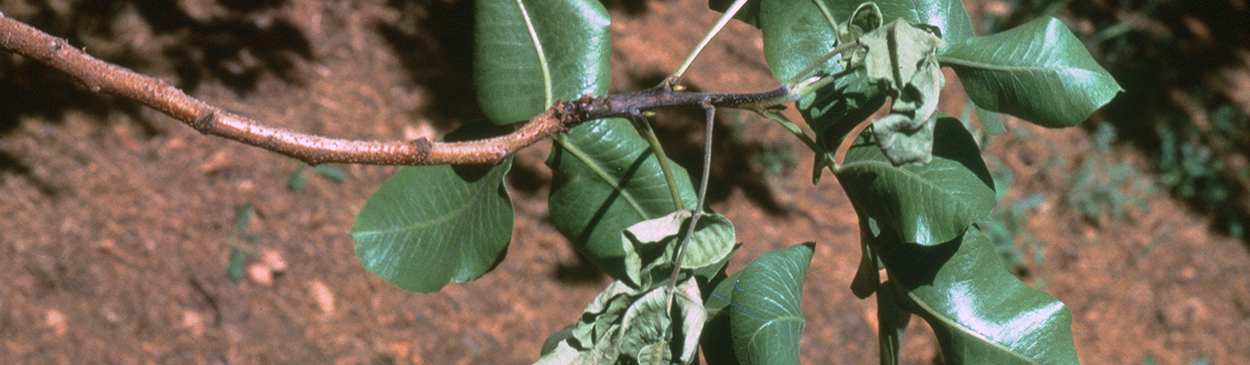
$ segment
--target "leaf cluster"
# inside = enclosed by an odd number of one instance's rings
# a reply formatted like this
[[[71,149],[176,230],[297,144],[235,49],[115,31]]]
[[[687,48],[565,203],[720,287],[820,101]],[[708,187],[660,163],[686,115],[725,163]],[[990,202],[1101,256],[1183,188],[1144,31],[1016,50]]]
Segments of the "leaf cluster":
[[[1068,308],[1051,296],[1027,286],[1007,272],[979,225],[995,208],[994,184],[973,136],[958,119],[936,112],[945,79],[941,67],[952,67],[976,104],[987,115],[1004,112],[1050,128],[1076,125],[1121,90],[1061,22],[1047,17],[996,35],[974,36],[968,13],[959,0],[924,0],[859,3],[829,0],[711,0],[710,6],[762,30],[765,58],[782,87],[778,94],[756,95],[744,107],[778,120],[817,154],[813,181],[828,167],[842,184],[860,220],[862,261],[851,291],[863,299],[876,294],[882,363],[895,363],[903,331],[914,313],[934,327],[946,363],[1077,363]],[[733,276],[723,270],[735,247],[733,223],[704,206],[687,172],[665,160],[661,146],[643,137],[649,130],[639,109],[620,109],[602,115],[632,117],[590,120],[556,137],[547,164],[554,174],[549,203],[551,220],[572,245],[616,280],[588,305],[575,324],[549,337],[539,364],[692,363],[700,346],[708,363],[798,364],[798,340],[804,327],[800,294],[815,244],[803,244],[761,255]],[[511,161],[494,166],[435,166],[402,168],[368,200],[352,230],[363,266],[403,290],[434,292],[452,281],[472,280],[488,272],[504,257],[512,228],[511,202],[503,180]],[[560,101],[605,94],[609,80],[609,20],[603,6],[595,0],[477,0],[475,74],[480,104],[493,125],[505,126],[532,116]],[[712,97],[678,92],[675,77],[640,97],[680,99],[713,112]],[[812,135],[774,111],[793,100]],[[872,122],[867,119],[889,99],[889,114]],[[845,144],[848,151],[839,162],[832,153]],[[851,134],[865,123],[872,123],[863,133]]]

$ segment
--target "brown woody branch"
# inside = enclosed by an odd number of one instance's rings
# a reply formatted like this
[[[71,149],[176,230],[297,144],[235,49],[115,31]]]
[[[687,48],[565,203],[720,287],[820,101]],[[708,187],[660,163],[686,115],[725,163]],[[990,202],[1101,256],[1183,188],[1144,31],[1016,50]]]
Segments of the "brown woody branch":
[[[311,164],[334,162],[363,164],[408,165],[465,164],[497,163],[518,150],[571,127],[580,121],[570,110],[572,103],[559,103],[538,115],[510,134],[485,140],[448,143],[429,141],[423,138],[410,141],[366,141],[329,138],[266,125],[221,109],[185,94],[167,81],[145,76],[95,58],[70,45],[63,39],[51,36],[25,24],[0,14],[0,47],[44,63],[73,76],[93,92],[103,92],[134,100],[171,116],[202,133],[226,138],[289,156]]]
[[[612,117],[639,117],[642,110],[682,106],[726,107],[759,111],[778,108],[797,97],[786,86],[762,93],[701,93],[673,91],[673,85],[665,83],[656,88],[635,93],[603,96],[588,96],[569,102],[559,102],[529,120],[509,134],[489,139],[463,142],[437,142],[422,138],[409,141],[366,141],[331,138],[265,125],[253,120],[221,109],[185,94],[167,81],[142,75],[125,68],[99,60],[70,45],[63,39],[49,35],[0,13],[0,47],[44,63],[73,76],[93,92],[109,93],[139,102],[173,117],[204,134],[226,138],[292,157],[313,165],[328,162],[389,165],[495,164],[521,149],[588,120]]]

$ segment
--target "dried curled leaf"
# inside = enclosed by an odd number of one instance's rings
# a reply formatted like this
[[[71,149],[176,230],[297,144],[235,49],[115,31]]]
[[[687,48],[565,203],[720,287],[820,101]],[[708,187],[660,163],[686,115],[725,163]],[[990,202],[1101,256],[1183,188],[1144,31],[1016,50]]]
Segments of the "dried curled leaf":
[[[892,164],[927,163],[932,159],[933,133],[939,96],[946,83],[935,55],[937,50],[945,45],[943,40],[923,26],[914,25],[898,19],[859,38],[868,50],[864,62],[868,77],[882,85],[886,93],[894,98],[890,114],[874,122],[874,131],[880,147]]]
[[[546,342],[542,356],[535,365],[576,364],[690,364],[694,362],[698,342],[707,316],[696,280],[688,279],[671,292],[662,286],[642,291],[618,280],[612,283],[588,305],[577,323],[552,335]],[[670,310],[667,297],[671,294],[674,307]]]
[[[865,34],[873,31],[879,28],[883,25],[883,20],[881,12],[878,6],[872,2],[867,2],[860,5],[845,22],[838,25],[836,36],[839,44],[855,41],[859,39]],[[867,48],[860,48],[851,52],[840,60],[840,64],[843,69],[848,69],[854,66],[862,65],[866,56]]]
[[[924,58],[914,74],[895,99],[890,114],[874,123],[874,132],[880,146],[892,163],[896,165],[915,162],[928,163],[932,160],[933,137],[934,128],[937,118],[938,97],[945,83],[944,77],[934,57]]]

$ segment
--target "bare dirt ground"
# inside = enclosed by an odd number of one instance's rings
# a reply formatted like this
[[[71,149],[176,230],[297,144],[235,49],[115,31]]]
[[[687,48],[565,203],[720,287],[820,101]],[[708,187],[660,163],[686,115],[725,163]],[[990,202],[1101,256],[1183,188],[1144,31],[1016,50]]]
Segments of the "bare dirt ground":
[[[520,154],[509,180],[518,214],[508,258],[485,278],[426,295],[403,292],[368,273],[356,260],[349,234],[354,214],[395,167],[339,166],[347,177],[341,182],[315,174],[297,161],[226,140],[204,136],[166,116],[120,99],[90,94],[67,78],[20,56],[0,56],[0,363],[215,364],[328,363],[337,364],[523,364],[533,362],[546,335],[572,322],[608,280],[579,258],[545,218],[549,175],[542,163],[548,147],[539,145]],[[317,0],[56,1],[3,0],[0,12],[64,38],[98,57],[170,81],[206,101],[274,125],[346,138],[391,139],[435,135],[477,115],[470,76],[471,0]],[[1140,200],[1119,219],[1109,214],[1086,218],[1070,200],[1075,173],[1087,165],[1100,172],[1122,163],[1145,171],[1147,162],[1132,149],[1097,149],[1085,129],[1045,130],[1008,119],[1008,134],[987,142],[987,161],[1013,182],[1000,204],[1023,212],[1015,248],[1026,256],[1017,271],[1026,282],[1048,291],[1071,307],[1077,352],[1087,364],[1190,364],[1202,358],[1214,364],[1250,364],[1250,251],[1243,240],[1210,234],[1209,220],[1164,194],[1150,193],[1148,174],[1117,183],[1114,188]],[[809,240],[818,244],[805,289],[804,363],[862,364],[876,362],[874,303],[855,299],[848,288],[858,260],[858,235],[851,207],[832,176],[810,185],[811,158],[777,127],[747,114],[724,113],[719,119],[712,206],[733,220],[744,247],[731,271],[762,252]],[[702,1],[607,1],[612,14],[614,92],[651,87],[675,68],[717,17]],[[758,30],[734,22],[692,68],[686,83],[697,90],[754,91],[775,87],[762,56]],[[656,118],[677,160],[693,165],[701,142],[700,114],[669,110]],[[936,343],[917,319],[902,352],[906,364],[941,363]],[[225,268],[232,248],[261,253],[243,281],[229,280]],[[953,76],[942,110],[960,116],[965,105]],[[969,1],[975,12],[1003,13],[1002,3]],[[302,191],[288,189],[288,178],[299,171],[309,178]],[[236,211],[250,205],[248,226],[236,231]]]

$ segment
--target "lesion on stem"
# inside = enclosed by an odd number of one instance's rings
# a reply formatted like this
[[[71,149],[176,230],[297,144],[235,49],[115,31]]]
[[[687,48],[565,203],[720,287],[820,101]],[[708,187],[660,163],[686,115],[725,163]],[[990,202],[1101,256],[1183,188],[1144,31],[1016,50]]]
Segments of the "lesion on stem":
[[[571,101],[557,102],[541,113],[524,122],[516,123],[514,132],[494,138],[462,142],[430,141],[426,139],[381,141],[350,140],[310,134],[267,125],[222,109],[186,94],[166,81],[136,73],[128,69],[99,60],[57,38],[0,13],[0,47],[51,66],[75,78],[91,91],[116,95],[135,101],[171,116],[199,132],[240,142],[294,158],[310,164],[339,163],[389,165],[496,164],[519,150],[589,120],[636,115],[639,111],[675,107],[702,107],[746,109],[762,113],[775,113],[802,96],[805,87],[787,84],[773,90],[756,93],[718,93],[686,92],[666,82],[654,88],[633,93],[599,96],[587,96]]]

